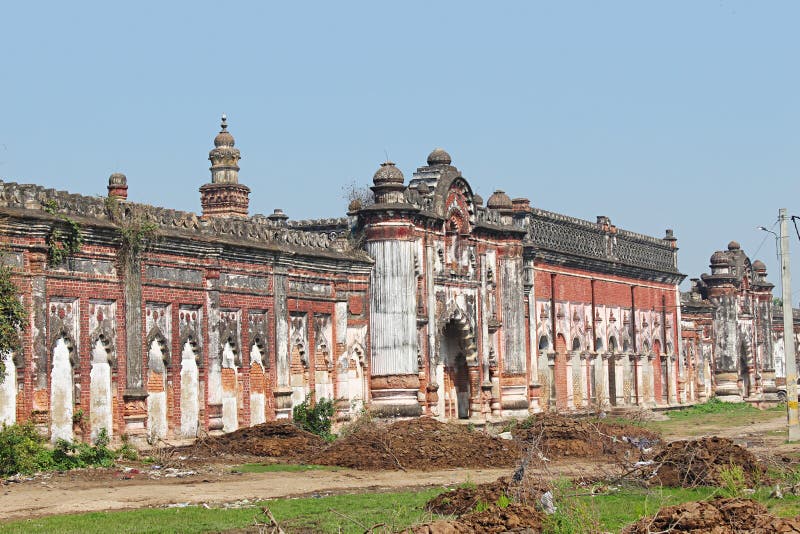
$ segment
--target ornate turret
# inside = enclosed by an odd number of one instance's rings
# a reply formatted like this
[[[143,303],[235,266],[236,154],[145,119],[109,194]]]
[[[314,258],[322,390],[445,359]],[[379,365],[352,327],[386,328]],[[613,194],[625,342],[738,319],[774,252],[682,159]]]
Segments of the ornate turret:
[[[403,174],[400,169],[396,167],[394,163],[390,161],[385,161],[375,173],[373,177],[373,185],[371,188],[375,195],[376,204],[398,203],[403,201],[403,192],[405,189]]]
[[[215,148],[209,152],[210,168],[213,181],[200,187],[202,212],[204,217],[218,216],[223,217],[248,217],[248,210],[250,189],[238,182],[240,151],[234,147],[235,141],[232,135],[227,130],[226,117],[223,113],[221,126],[221,130],[214,140]]]
[[[121,173],[114,173],[109,177],[108,186],[108,195],[109,197],[113,196],[121,200],[127,200],[128,188],[126,176]]]

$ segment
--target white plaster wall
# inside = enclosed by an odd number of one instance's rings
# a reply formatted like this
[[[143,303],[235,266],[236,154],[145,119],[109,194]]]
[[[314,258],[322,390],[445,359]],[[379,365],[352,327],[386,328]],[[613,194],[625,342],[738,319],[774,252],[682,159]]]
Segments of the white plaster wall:
[[[95,441],[101,430],[105,429],[109,437],[112,437],[113,432],[111,376],[111,369],[108,360],[108,352],[101,341],[97,340],[92,350],[92,365],[90,373],[90,412],[91,440]]]
[[[181,434],[186,437],[196,437],[199,424],[199,370],[196,361],[196,356],[191,344],[187,341],[182,349],[181,366]]]
[[[167,406],[166,391],[159,391],[157,392],[149,392],[147,399],[147,431],[149,442],[154,443],[166,437],[168,428],[167,423]],[[148,356],[150,362],[163,362],[163,353],[159,344],[156,340],[153,340],[150,347]],[[157,373],[158,380],[164,380],[163,373]],[[163,363],[156,363],[155,365],[161,365],[163,368]]]
[[[327,371],[315,371],[315,395],[316,399],[326,398],[329,399],[333,399],[333,384],[331,380],[330,373]]]
[[[506,258],[501,261],[502,274],[501,287],[502,292],[504,345],[503,361],[506,372],[511,373],[525,373],[526,367],[525,329],[523,294],[522,271],[522,258]]]
[[[73,441],[73,380],[72,369],[69,357],[69,350],[64,339],[60,337],[55,346],[53,352],[51,379],[51,440],[54,444],[58,439]]]
[[[218,405],[222,403],[222,390],[221,369],[220,362],[213,360],[209,361],[208,384],[208,403],[211,405]]]
[[[222,406],[223,432],[234,432],[238,427],[238,406],[237,391],[238,381],[237,370],[235,364],[235,354],[230,344],[227,341],[223,348],[222,361],[223,367],[233,369],[234,373],[234,386],[232,390],[222,388]]]
[[[2,356],[5,366],[5,373],[3,381],[0,384],[0,426],[13,424],[16,420],[16,410],[17,390],[16,369],[13,360],[13,353],[9,352]]]
[[[148,427],[148,438],[151,443],[155,443],[160,439],[166,438],[167,433],[167,419],[166,392],[150,392],[147,397]]]
[[[250,398],[250,423],[252,426],[266,422],[266,417],[265,413],[266,405],[265,395],[259,392],[257,393],[251,393]]]
[[[251,426],[260,424],[266,421],[266,401],[264,393],[253,391],[251,386],[250,403],[250,422]],[[265,380],[268,380],[263,364],[263,356],[261,351],[255,343],[251,346],[250,356],[251,370],[254,365],[259,366],[265,375]]]
[[[367,244],[367,252],[375,261],[371,277],[370,299],[371,367],[373,376],[417,373],[417,339],[415,305],[416,279],[414,268],[414,243],[409,241],[375,241]]]

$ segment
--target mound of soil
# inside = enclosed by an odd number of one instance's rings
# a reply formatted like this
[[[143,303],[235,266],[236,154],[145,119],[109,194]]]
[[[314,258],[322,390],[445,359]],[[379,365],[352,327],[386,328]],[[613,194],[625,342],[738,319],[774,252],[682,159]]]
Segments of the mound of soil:
[[[547,459],[555,459],[567,457],[577,457],[588,458],[602,455],[614,457],[633,456],[638,459],[642,451],[622,437],[629,437],[641,445],[641,449],[648,449],[658,442],[660,438],[659,434],[638,426],[594,420],[575,419],[559,414],[545,413],[533,416],[511,431],[514,437],[537,448]]]
[[[197,441],[194,448],[217,454],[225,454],[230,453],[272,457],[285,457],[300,458],[320,449],[325,445],[325,441],[320,437],[303,430],[288,421],[271,421],[250,427],[242,428],[230,433]]]
[[[717,437],[708,437],[697,440],[686,440],[671,442],[652,458],[657,468],[652,480],[661,485],[677,487],[712,486],[721,485],[720,470],[734,465],[742,467],[747,484],[753,484],[762,471],[762,468],[753,454],[734,443],[730,439]]]
[[[471,487],[460,487],[448,492],[440,494],[428,501],[425,506],[425,510],[441,515],[461,516],[472,512],[479,503],[491,505],[496,504],[503,494],[517,502],[530,503],[536,503],[548,488],[544,483],[533,483],[526,481],[523,488],[522,484],[515,483],[508,477],[502,477],[495,481]]]
[[[372,422],[361,425],[346,436],[338,439],[323,451],[309,455],[305,460],[309,463],[340,466],[366,470],[403,469],[431,469],[465,467],[485,468],[515,466],[522,452],[513,441],[498,439],[479,431],[474,431],[462,425],[443,423],[431,418],[424,417],[396,422],[388,425]]]
[[[543,515],[532,506],[516,503],[511,503],[503,508],[492,506],[483,511],[464,515],[454,520],[442,520],[414,527],[404,532],[412,534],[443,534],[466,533],[503,533],[507,532],[518,533],[542,533]]]
[[[710,501],[690,502],[662,509],[653,517],[646,517],[625,528],[622,534],[648,534],[654,532],[678,532],[724,534],[800,533],[800,517],[789,519],[779,518],[769,513],[766,508],[757,502],[749,499],[728,499],[718,498]]]

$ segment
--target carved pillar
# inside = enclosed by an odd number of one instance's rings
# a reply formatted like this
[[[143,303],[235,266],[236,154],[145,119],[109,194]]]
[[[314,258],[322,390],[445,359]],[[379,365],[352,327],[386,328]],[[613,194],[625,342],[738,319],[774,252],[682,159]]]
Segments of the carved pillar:
[[[577,402],[580,406],[581,397],[579,389],[580,387],[580,377],[574,375],[580,372],[580,356],[578,351],[570,351],[565,356],[565,365],[567,404],[568,410],[574,410],[576,407],[576,389],[578,389]]]
[[[285,268],[276,268],[274,274],[274,305],[276,357],[276,386],[274,391],[276,418],[281,419],[290,418],[292,411],[292,395],[293,391],[290,384],[289,341],[289,324],[287,300],[287,276]]]
[[[577,353],[573,365],[573,379],[576,386],[575,402],[574,403],[576,408],[580,409],[589,407],[590,387],[588,374],[589,370],[588,360],[589,354],[588,350],[583,352]]]
[[[632,392],[633,404],[639,406],[643,405],[642,368],[641,354],[631,353],[628,356],[632,366],[632,371],[633,385]]]
[[[613,404],[617,406],[622,406],[625,402],[625,381],[624,364],[621,353],[615,353],[611,355],[610,359],[613,363],[613,367],[615,375],[615,400]]]
[[[655,354],[651,353],[646,354],[646,359],[643,360],[644,365],[643,372],[643,382],[645,397],[645,405],[649,407],[656,407],[655,377],[656,367],[654,364]]]
[[[128,256],[120,261],[125,311],[125,355],[126,359],[125,374],[124,410],[125,432],[129,434],[141,434],[145,432],[146,409],[145,404],[147,396],[147,392],[144,387],[143,366],[144,351],[142,345],[143,329],[142,318],[143,312],[142,289],[142,269],[141,262],[138,256]]]
[[[610,393],[609,370],[610,366],[613,369],[614,362],[609,353],[604,352],[599,354],[601,365],[597,366],[600,375],[597,384],[601,385],[598,392],[598,400],[601,408],[608,408],[610,405]]]
[[[51,357],[47,335],[47,316],[46,279],[44,275],[47,259],[45,253],[31,253],[30,257],[31,281],[31,303],[29,311],[29,330],[31,334],[31,346],[30,356],[24,355],[33,359],[32,368],[34,375],[31,385],[25,384],[24,388],[31,388],[24,393],[30,400],[29,408],[32,412],[34,422],[42,433],[46,433],[49,409],[48,378]]]
[[[370,316],[372,409],[378,416],[417,416],[422,413],[417,394],[420,386],[417,361],[418,341],[416,319],[416,277],[414,267],[414,242],[398,239],[368,241],[366,249],[375,262],[371,276],[370,295]]]
[[[676,361],[677,359],[675,354],[667,354],[665,364],[667,368],[668,400],[669,404],[678,404],[678,375],[676,371]]]

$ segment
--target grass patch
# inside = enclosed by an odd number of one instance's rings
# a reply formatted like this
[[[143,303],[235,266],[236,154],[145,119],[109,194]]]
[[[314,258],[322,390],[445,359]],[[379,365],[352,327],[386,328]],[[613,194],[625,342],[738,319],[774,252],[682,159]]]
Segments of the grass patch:
[[[720,488],[702,487],[688,489],[687,488],[624,488],[617,492],[590,496],[584,495],[562,498],[557,512],[545,531],[550,533],[587,531],[592,525],[602,531],[618,532],[625,526],[645,516],[652,516],[662,507],[671,506],[690,501],[704,500],[718,496],[725,496]],[[788,494],[782,499],[769,498],[772,489],[765,487],[759,489],[751,497],[767,507],[773,514],[783,517],[793,517],[800,514],[800,497]]]
[[[670,419],[666,421],[651,421],[644,424],[646,428],[660,432],[667,439],[688,438],[704,435],[710,435],[726,429],[770,421],[781,415],[785,411],[785,407],[781,405],[763,410],[746,403],[729,403],[713,398],[707,402],[682,409],[665,412]]]
[[[766,410],[760,410],[748,403],[742,402],[730,403],[732,402],[724,402],[715,397],[711,397],[707,402],[691,406],[680,410],[676,410],[668,412],[668,416],[672,419],[690,418],[698,415],[715,414],[726,414],[726,415],[743,413],[752,414],[760,413]]]
[[[246,463],[233,468],[231,472],[238,473],[255,473],[278,472],[298,472],[315,470],[334,471],[342,470],[343,468],[336,466],[331,466],[307,464],[290,464],[276,463],[272,464]]]
[[[279,499],[264,502],[286,532],[360,533],[380,523],[393,531],[440,517],[424,511],[424,503],[443,491],[441,487],[411,492],[375,493],[340,495],[319,498]],[[178,532],[195,533],[216,532],[252,527],[256,518],[263,520],[260,505],[237,509],[191,507],[149,509],[54,516],[44,518],[0,523],[0,531],[12,533],[46,532],[73,533],[101,533],[112,531],[118,534],[141,532]],[[618,532],[625,526],[644,516],[655,514],[659,508],[691,501],[708,499],[720,494],[720,488],[624,488],[616,492],[591,496],[585,494],[586,489],[562,486],[556,504],[559,511],[547,521],[546,533],[579,532],[591,530]],[[769,499],[770,488],[761,488],[752,496],[775,514],[784,517],[791,517],[800,513],[800,497],[788,494],[783,500]]]
[[[392,530],[398,530],[428,519],[432,515],[423,509],[425,502],[442,491],[441,487],[422,491],[329,496],[321,498],[278,499],[265,502],[280,525],[287,531],[362,533],[371,526],[382,523]],[[54,516],[37,519],[0,523],[0,530],[9,533],[51,532],[68,533],[99,533],[112,532],[116,534],[145,532],[160,533],[174,532],[191,533],[217,532],[253,526],[255,516],[262,520],[260,507],[229,509],[191,506],[186,508],[153,509]]]

